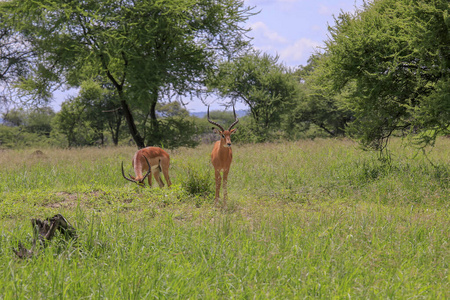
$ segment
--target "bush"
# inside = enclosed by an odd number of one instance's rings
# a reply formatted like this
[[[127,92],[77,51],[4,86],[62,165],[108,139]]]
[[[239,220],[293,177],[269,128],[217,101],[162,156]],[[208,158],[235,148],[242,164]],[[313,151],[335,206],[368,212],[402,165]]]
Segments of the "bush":
[[[192,120],[188,118],[173,117],[169,117],[161,120],[158,120],[159,124],[159,131],[154,130],[151,128],[149,129],[149,133],[146,138],[147,140],[147,145],[160,146],[167,148],[172,149],[180,147],[195,147],[200,143],[194,138],[198,132],[197,128]]]
[[[23,127],[11,127],[3,125],[0,125],[0,148],[20,148],[28,146],[41,147],[50,146],[50,139],[46,135],[42,135],[37,133],[31,133],[24,130],[23,131]]]
[[[205,198],[211,198],[214,194],[214,183],[212,174],[210,172],[210,168],[205,167],[201,168],[189,164],[184,167],[185,171],[185,176],[182,182],[182,187],[189,195],[193,196],[197,196]]]

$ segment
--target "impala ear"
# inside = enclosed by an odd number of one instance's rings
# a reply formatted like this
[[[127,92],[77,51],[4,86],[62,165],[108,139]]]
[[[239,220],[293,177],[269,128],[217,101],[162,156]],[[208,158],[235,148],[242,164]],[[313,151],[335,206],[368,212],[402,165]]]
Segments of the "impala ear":
[[[213,132],[219,134],[220,134],[220,131],[214,127],[212,127]]]
[[[230,134],[234,134],[237,130],[237,128],[233,129],[230,131]]]

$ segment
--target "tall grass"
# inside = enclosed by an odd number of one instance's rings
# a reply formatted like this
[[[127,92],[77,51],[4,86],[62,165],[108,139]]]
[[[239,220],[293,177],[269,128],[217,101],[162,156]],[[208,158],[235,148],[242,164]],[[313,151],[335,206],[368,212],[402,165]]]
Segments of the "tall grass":
[[[140,188],[122,179],[120,168],[121,160],[130,172],[134,148],[43,150],[46,157],[29,156],[34,150],[0,152],[0,225],[0,263],[4,266],[0,271],[0,298],[108,298],[112,299],[179,298],[277,298],[446,298],[450,296],[449,265],[450,258],[449,177],[449,141],[442,139],[427,157],[413,149],[403,148],[397,140],[392,146],[392,161],[379,160],[376,153],[363,152],[351,141],[323,140],[257,145],[234,145],[233,162],[229,177],[229,203],[227,209],[213,207],[213,170],[209,163],[210,145],[172,151],[170,172],[173,188]],[[63,214],[78,231],[78,241],[67,244],[57,238],[36,257],[26,260],[17,260],[11,250],[20,240],[27,246],[31,245],[30,217],[47,217],[57,213]]]

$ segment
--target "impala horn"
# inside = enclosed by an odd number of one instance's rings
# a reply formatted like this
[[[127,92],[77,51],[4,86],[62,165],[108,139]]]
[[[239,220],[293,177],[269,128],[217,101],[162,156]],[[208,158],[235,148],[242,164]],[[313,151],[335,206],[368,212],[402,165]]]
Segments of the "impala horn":
[[[228,130],[230,131],[239,121],[236,115],[234,105],[233,106],[233,111],[235,119],[235,120],[230,126]]]
[[[212,124],[220,128],[222,132],[224,131],[223,127],[217,123],[213,121],[209,118],[209,105],[208,107],[207,116],[207,120]],[[235,119],[235,120],[230,126],[228,130],[229,132],[239,121],[239,120],[236,115],[234,105],[233,106],[233,112]]]
[[[143,156],[147,163],[148,167],[148,171],[143,178],[141,182],[143,182],[147,176],[151,173],[151,167],[146,156]],[[122,162],[122,174],[125,179],[132,182],[137,183],[139,182],[135,180],[127,177],[125,176],[123,166],[123,160]],[[128,175],[131,177],[133,177],[130,174]]]
[[[223,127],[219,124],[213,121],[209,118],[209,105],[208,107],[207,114],[207,118],[208,122],[209,122],[214,125],[218,127],[222,132],[224,131]]]

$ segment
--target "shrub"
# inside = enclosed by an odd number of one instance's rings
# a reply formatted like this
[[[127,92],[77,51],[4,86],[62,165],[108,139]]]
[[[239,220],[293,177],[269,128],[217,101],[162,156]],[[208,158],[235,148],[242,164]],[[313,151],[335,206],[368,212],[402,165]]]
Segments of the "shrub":
[[[213,177],[209,169],[205,167],[200,168],[191,164],[184,167],[185,171],[185,176],[182,182],[182,187],[189,195],[194,196],[198,196],[202,197],[207,198],[211,197],[214,193],[214,186]]]

